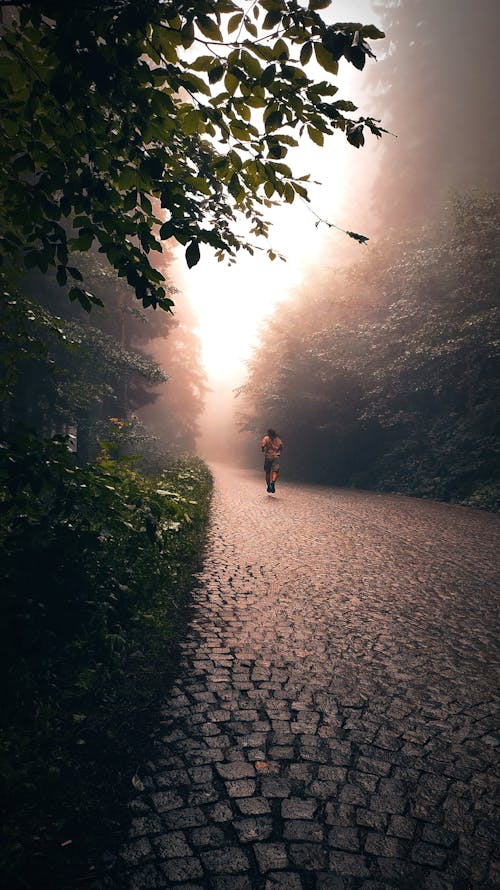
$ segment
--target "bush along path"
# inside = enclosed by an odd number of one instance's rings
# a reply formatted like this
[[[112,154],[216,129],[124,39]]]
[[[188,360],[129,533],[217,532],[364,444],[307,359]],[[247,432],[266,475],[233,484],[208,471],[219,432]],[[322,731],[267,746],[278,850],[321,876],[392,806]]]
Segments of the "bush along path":
[[[3,570],[0,622],[2,637],[0,653],[3,693],[0,763],[3,835],[0,869],[7,887],[64,887],[87,878],[89,861],[95,861],[99,845],[118,829],[123,791],[133,781],[139,744],[142,758],[150,729],[149,722],[159,690],[163,690],[175,656],[175,640],[204,540],[211,490],[211,476],[205,465],[197,459],[176,460],[155,477],[141,475],[130,460],[115,461],[106,451],[95,465],[79,466],[62,438],[44,442],[25,431],[3,443],[0,452],[0,560]]]
[[[276,496],[266,495],[263,476],[226,467],[216,470],[213,510],[204,566],[193,596],[193,611],[175,682],[167,691],[155,737],[155,755],[137,768],[143,786],[131,795],[128,839],[116,851],[116,881],[92,882],[92,890],[161,890],[390,890],[492,890],[499,885],[500,875],[495,848],[495,820],[498,813],[498,693],[496,680],[499,523],[497,516],[476,510],[401,497],[279,482]]]

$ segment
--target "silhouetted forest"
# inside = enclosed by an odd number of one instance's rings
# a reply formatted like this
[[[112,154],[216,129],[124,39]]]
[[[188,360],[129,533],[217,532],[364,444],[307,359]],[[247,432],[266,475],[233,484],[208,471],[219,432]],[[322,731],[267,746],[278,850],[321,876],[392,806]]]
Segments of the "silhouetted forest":
[[[99,442],[114,443],[116,453],[148,455],[165,449],[171,452],[194,451],[198,420],[203,408],[204,376],[201,364],[199,342],[188,307],[180,308],[185,320],[164,311],[153,313],[131,303],[129,289],[95,250],[78,258],[86,283],[104,304],[89,314],[77,301],[70,302],[54,276],[32,272],[24,282],[24,293],[2,302],[2,338],[0,359],[5,369],[6,393],[1,403],[2,427],[7,430],[22,422],[44,435],[68,434],[81,460],[93,460],[99,452]],[[146,413],[148,424],[141,422],[141,411]]]

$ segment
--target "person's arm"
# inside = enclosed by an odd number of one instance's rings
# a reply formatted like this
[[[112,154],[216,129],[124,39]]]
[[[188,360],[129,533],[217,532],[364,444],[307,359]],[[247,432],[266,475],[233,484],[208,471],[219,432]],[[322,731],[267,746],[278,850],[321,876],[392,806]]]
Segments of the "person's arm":
[[[261,451],[264,452],[266,444],[267,436],[261,440]]]

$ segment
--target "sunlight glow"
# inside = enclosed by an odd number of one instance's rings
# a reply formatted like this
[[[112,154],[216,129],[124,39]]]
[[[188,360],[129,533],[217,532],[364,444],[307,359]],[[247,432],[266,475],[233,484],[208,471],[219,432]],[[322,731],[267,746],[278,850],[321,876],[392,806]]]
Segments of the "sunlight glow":
[[[174,271],[174,280],[181,293],[177,301],[187,297],[197,317],[203,357],[210,387],[237,385],[245,378],[245,365],[257,340],[261,327],[277,305],[288,298],[291,292],[306,282],[309,270],[320,261],[338,262],[345,249],[346,236],[317,222],[315,214],[337,225],[358,231],[355,208],[351,207],[348,199],[349,183],[357,164],[368,163],[372,148],[367,146],[360,152],[347,145],[340,133],[329,139],[322,150],[306,139],[287,159],[298,175],[310,173],[312,185],[308,186],[311,202],[310,209],[298,199],[292,204],[274,208],[268,217],[273,221],[268,243],[262,241],[261,247],[276,249],[286,257],[285,263],[278,258],[272,263],[265,254],[257,250],[253,258],[242,250],[234,266],[217,262],[208,248],[203,249],[200,263],[190,270],[186,267],[183,248],[177,247]],[[337,0],[328,11],[328,20],[378,22],[369,0]],[[358,100],[363,75],[344,64],[336,81],[339,87],[339,96]]]

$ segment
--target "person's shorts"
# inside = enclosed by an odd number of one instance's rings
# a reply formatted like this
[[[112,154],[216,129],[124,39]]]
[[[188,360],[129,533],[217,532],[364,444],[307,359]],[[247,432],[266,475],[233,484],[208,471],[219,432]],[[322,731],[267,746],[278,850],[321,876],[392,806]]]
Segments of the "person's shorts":
[[[264,467],[265,472],[279,471],[279,460],[278,456],[273,458],[265,458]]]

